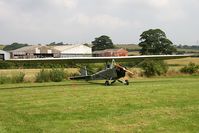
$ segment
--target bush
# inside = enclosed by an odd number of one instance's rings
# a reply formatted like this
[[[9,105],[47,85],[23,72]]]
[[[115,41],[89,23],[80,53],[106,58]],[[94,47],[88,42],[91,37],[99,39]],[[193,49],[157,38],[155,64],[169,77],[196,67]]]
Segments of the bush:
[[[12,77],[8,76],[10,77],[6,76],[0,76],[0,84],[13,83],[21,83],[25,80],[24,79],[25,74],[21,72],[19,73],[18,73],[14,75],[10,76]]]
[[[65,74],[64,69],[58,69],[46,70],[42,69],[36,76],[36,82],[41,82],[39,83],[44,82],[50,82],[48,81],[58,82],[62,81],[65,77]]]
[[[50,72],[50,77],[51,81],[56,82],[61,82],[64,78],[65,76],[64,69],[52,69]]]
[[[39,83],[44,82],[49,82],[50,80],[50,72],[47,70],[42,69],[37,75],[36,73],[36,82],[41,82]]]
[[[14,64],[14,63],[2,61],[0,61],[0,69],[8,69],[13,68]]]
[[[6,76],[0,76],[0,84],[10,83],[11,82],[11,78]]]
[[[149,77],[150,76],[157,76],[157,75],[159,76],[166,73],[168,70],[168,66],[164,61],[160,60],[145,60],[142,64],[141,62],[141,66],[144,71],[144,74]]]
[[[197,65],[194,63],[189,63],[188,65],[180,69],[180,70],[182,73],[193,74],[197,72],[199,68],[199,65]]]
[[[25,73],[19,72],[21,73],[19,73],[15,75],[13,75],[11,81],[12,79],[12,83],[22,83],[24,80]]]

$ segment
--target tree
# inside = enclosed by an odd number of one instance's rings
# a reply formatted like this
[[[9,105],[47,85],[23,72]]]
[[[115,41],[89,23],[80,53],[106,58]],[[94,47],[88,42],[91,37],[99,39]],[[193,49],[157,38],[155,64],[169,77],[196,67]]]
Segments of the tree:
[[[188,65],[180,69],[181,72],[184,73],[192,74],[197,73],[199,69],[199,65],[198,65],[194,63],[190,62]]]
[[[65,44],[63,42],[55,43],[57,42],[53,42],[49,44],[46,45],[49,46],[61,46]]]
[[[96,37],[94,41],[92,41],[93,46],[92,49],[94,51],[107,49],[114,48],[114,46],[112,40],[110,39],[111,38],[105,35],[103,35],[101,36],[97,38]]]
[[[28,46],[28,44],[24,44],[15,42],[16,43],[13,43],[10,45],[5,46],[3,49],[3,50],[8,51],[14,50],[20,48],[27,46]]]
[[[149,29],[151,30],[145,31],[140,35],[140,41],[139,45],[141,48],[140,54],[141,53],[143,55],[150,55],[154,54],[156,55],[169,54],[173,54],[171,53],[176,52],[176,49],[172,42],[168,39],[167,39],[166,35],[162,30],[158,29]]]
[[[168,70],[168,64],[167,64],[162,60],[144,60],[140,65],[143,70],[144,70],[144,74],[148,77],[153,76],[159,76],[165,74]]]

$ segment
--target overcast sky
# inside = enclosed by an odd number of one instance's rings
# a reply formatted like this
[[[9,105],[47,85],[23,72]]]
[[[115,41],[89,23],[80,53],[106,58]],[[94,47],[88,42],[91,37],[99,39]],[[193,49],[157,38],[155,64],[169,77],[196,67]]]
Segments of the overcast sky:
[[[159,28],[163,30],[171,41],[176,44],[186,44],[190,45],[199,43],[199,0],[0,0],[0,43],[9,44],[15,42],[34,44],[42,43],[43,44],[52,42],[77,43],[81,44],[85,43],[89,43],[101,35],[106,35],[110,36],[114,43],[139,43],[139,35],[144,31],[150,29]]]

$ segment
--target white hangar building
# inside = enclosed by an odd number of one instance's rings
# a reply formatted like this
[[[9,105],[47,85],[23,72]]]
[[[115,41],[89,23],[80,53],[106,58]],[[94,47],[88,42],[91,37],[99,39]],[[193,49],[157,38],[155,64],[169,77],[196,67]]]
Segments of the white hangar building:
[[[7,51],[0,50],[0,60],[3,60],[11,58],[14,59],[20,59],[37,58],[56,58],[73,57],[91,57],[92,55],[92,48],[88,46],[84,45],[76,45],[72,44],[74,45],[67,45],[53,46],[49,46],[35,45],[23,47],[15,50],[10,51],[10,53],[6,52]]]
[[[20,59],[35,58],[48,58],[57,57],[58,59],[59,55],[59,51],[54,49],[54,48],[46,46],[36,45],[31,45],[33,46],[28,46],[24,47],[14,50],[10,51],[11,57],[11,58],[16,59]]]
[[[60,52],[60,56],[61,58],[68,57],[85,57],[92,56],[92,48],[88,46],[80,44],[81,45],[69,45],[55,46],[54,49],[59,51]]]
[[[0,50],[0,60],[5,60],[10,59],[10,53],[6,52],[7,51]]]

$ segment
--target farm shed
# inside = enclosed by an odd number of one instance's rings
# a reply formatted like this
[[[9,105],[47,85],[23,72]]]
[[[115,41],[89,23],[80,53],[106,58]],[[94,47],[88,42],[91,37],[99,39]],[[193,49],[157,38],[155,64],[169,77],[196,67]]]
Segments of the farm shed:
[[[0,60],[5,60],[10,59],[10,53],[6,52],[7,51],[0,50]]]
[[[54,48],[47,46],[35,45],[31,45],[33,46],[28,46],[24,47],[11,51],[10,50],[11,56],[14,59],[18,59],[33,58],[45,58],[56,57],[60,57],[59,51],[54,49]]]
[[[92,49],[88,46],[80,44],[81,45],[68,45],[56,46],[53,48],[59,51],[60,51],[60,56],[61,58],[68,57],[79,57],[92,56]]]
[[[128,56],[128,51],[124,49],[120,48],[122,49],[109,49],[98,51],[94,51],[93,54],[94,57],[103,57],[118,56]]]

